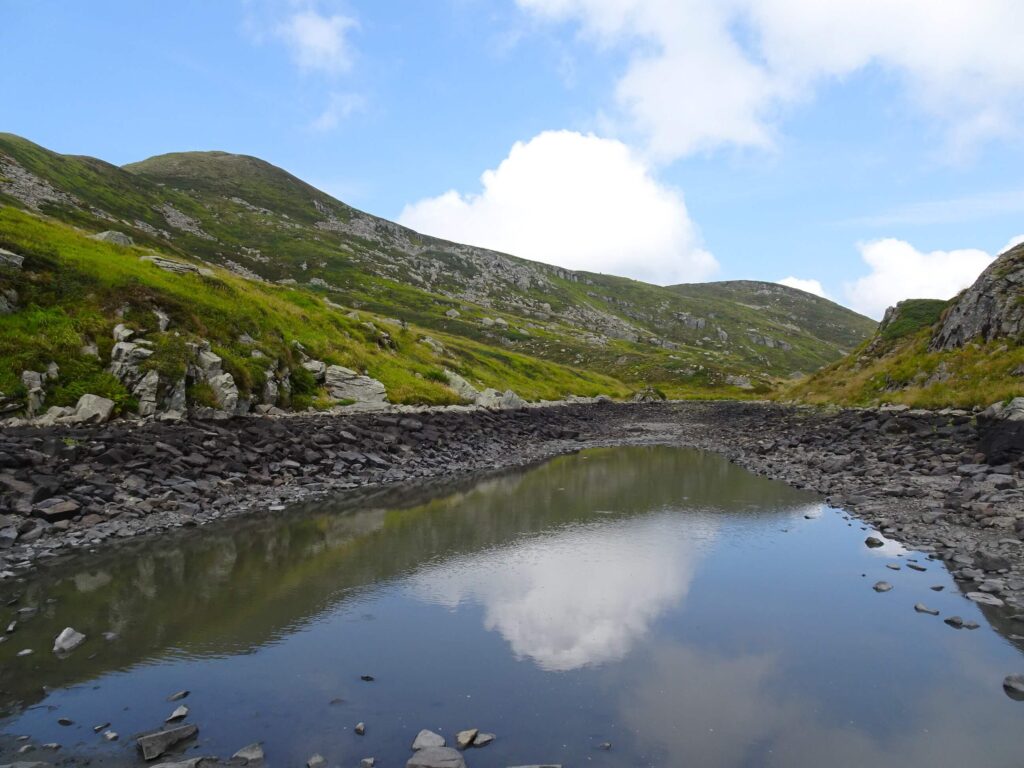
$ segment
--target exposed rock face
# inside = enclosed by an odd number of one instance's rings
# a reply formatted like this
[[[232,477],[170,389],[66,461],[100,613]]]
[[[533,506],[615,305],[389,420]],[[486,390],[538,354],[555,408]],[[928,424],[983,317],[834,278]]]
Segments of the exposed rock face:
[[[132,238],[124,233],[112,230],[108,230],[91,236],[92,239],[122,246],[131,246],[135,243]]]
[[[333,365],[326,368],[325,382],[332,398],[339,400],[351,400],[362,403],[387,403],[387,394],[385,386],[379,381],[342,366]]]
[[[947,350],[961,347],[972,340],[989,341],[1000,338],[1020,338],[1024,332],[1024,243],[1003,254],[985,270],[975,283],[959,297],[943,319],[931,342],[931,350]]]

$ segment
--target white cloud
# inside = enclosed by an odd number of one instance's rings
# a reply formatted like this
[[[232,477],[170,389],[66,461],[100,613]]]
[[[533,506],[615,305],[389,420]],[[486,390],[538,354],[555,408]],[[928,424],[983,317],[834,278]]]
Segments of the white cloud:
[[[923,252],[918,250],[906,241],[890,238],[859,244],[862,258],[871,270],[869,274],[846,286],[846,294],[850,307],[873,318],[880,318],[886,308],[908,298],[924,298],[949,299],[974,282],[978,276],[993,260],[994,256],[977,249]]]
[[[776,281],[780,284],[807,292],[825,298],[830,298],[820,282],[814,279],[804,279],[791,276]]]
[[[332,93],[329,98],[328,104],[322,113],[311,122],[310,127],[314,130],[320,132],[327,132],[332,130],[353,114],[363,109],[366,101],[359,94],[351,93]]]
[[[1023,234],[1012,237],[1007,243],[999,252],[1001,254],[1023,243],[1024,243],[1024,234]]]
[[[516,143],[498,167],[481,175],[482,192],[466,195],[453,190],[406,206],[399,218],[402,224],[431,235],[488,248],[573,269],[610,273],[663,284],[700,280],[711,276],[719,265],[703,246],[679,191],[655,181],[646,165],[622,142],[567,131],[545,132],[528,141]]]
[[[359,25],[355,19],[341,15],[323,15],[310,8],[294,13],[276,27],[277,34],[288,44],[297,63],[303,70],[320,71],[335,74],[348,71],[352,65],[353,52],[347,34]]]
[[[719,145],[766,146],[772,143],[773,126],[782,109],[811,97],[823,82],[839,79],[874,66],[895,74],[912,102],[947,125],[949,150],[962,154],[974,143],[1013,132],[1024,100],[1024,53],[1019,31],[1024,25],[1024,6],[1014,0],[670,0],[517,0],[518,6],[546,20],[579,22],[585,36],[604,46],[624,47],[629,61],[616,86],[615,98],[629,126],[645,135],[654,154],[667,160]]]

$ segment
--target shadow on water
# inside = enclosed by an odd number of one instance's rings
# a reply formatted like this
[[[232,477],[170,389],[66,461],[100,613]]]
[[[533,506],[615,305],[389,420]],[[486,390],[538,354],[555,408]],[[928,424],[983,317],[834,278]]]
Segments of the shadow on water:
[[[301,764],[314,750],[343,765],[373,753],[386,764],[404,764],[411,736],[423,726],[451,731],[474,724],[500,733],[498,742],[469,756],[473,768],[544,761],[598,765],[831,766],[1012,766],[1024,743],[1016,723],[1024,711],[998,689],[1020,656],[1007,642],[1012,624],[959,633],[911,610],[915,601],[980,619],[978,607],[963,600],[940,564],[928,562],[928,572],[885,569],[913,553],[866,550],[862,531],[808,493],[751,474],[712,454],[662,447],[593,449],[509,474],[356,493],[62,560],[19,584],[4,586],[2,620],[19,622],[0,649],[0,732],[67,744],[63,754],[85,754],[108,764],[134,761],[129,733],[158,725],[169,712],[166,694],[187,686],[201,726],[198,754],[226,754],[261,738],[273,765]],[[53,638],[67,625],[88,635],[88,641],[64,659],[51,653]],[[92,731],[92,721],[112,721],[124,740],[104,745]],[[869,586],[884,577],[896,584],[893,592],[878,596]],[[365,719],[368,736],[352,736],[351,725]],[[593,749],[607,738],[616,744],[613,754]],[[63,713],[76,723],[63,729],[55,722]],[[372,685],[358,681],[369,670],[379,677]]]

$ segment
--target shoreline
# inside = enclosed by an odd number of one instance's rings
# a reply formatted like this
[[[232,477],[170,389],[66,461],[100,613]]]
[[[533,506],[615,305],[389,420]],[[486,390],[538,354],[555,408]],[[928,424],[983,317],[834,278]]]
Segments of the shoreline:
[[[960,411],[912,411],[903,407],[835,410],[744,401],[680,401],[648,404],[572,403],[503,411],[443,408],[330,416],[237,419],[228,422],[114,423],[92,428],[28,427],[0,432],[0,545],[0,578],[11,579],[30,573],[37,564],[118,541],[263,511],[278,512],[291,505],[358,488],[385,487],[439,477],[466,478],[481,472],[515,468],[588,447],[640,444],[661,444],[710,450],[755,473],[816,492],[887,537],[944,561],[961,587],[975,602],[1013,612],[1024,610],[1024,497],[1021,464],[988,467],[977,450],[980,435],[972,414]]]

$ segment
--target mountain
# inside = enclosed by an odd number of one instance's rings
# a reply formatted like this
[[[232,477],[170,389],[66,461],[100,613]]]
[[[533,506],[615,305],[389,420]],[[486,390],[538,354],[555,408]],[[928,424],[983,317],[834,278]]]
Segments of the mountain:
[[[564,370],[621,392],[652,385],[675,396],[764,392],[775,380],[812,371],[842,355],[869,335],[875,323],[821,298],[781,286],[762,283],[715,283],[663,288],[623,278],[568,270],[430,237],[354,209],[261,159],[222,152],[191,152],[162,155],[121,168],[93,158],[57,154],[11,134],[0,134],[0,205],[20,209],[41,222],[31,236],[65,242],[72,234],[52,229],[59,221],[88,234],[114,229],[132,238],[136,258],[150,252],[204,269],[218,268],[248,284],[243,293],[259,293],[261,302],[272,296],[301,296],[320,307],[344,307],[379,325],[382,319],[400,320],[416,334],[455,340],[500,358],[515,356]],[[530,387],[529,377],[503,376],[500,361],[476,382]],[[214,339],[228,356],[245,356],[250,352],[228,337]],[[8,211],[3,226],[23,233],[35,227]],[[0,228],[0,246],[13,251],[26,244]],[[552,388],[538,384],[524,394],[535,396]],[[348,360],[328,346],[317,354]],[[49,300],[60,303],[66,300],[54,293]],[[393,359],[406,353],[392,350]]]
[[[888,309],[876,333],[854,352],[792,388],[786,396],[813,402],[834,402],[863,405],[891,402],[923,407],[984,406],[1024,395],[1024,243],[1004,252],[981,275],[973,285],[950,301],[910,299]]]

